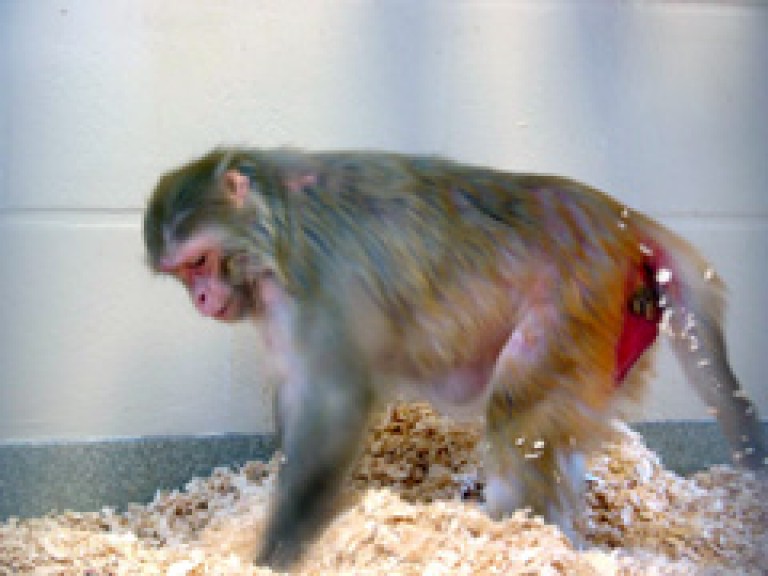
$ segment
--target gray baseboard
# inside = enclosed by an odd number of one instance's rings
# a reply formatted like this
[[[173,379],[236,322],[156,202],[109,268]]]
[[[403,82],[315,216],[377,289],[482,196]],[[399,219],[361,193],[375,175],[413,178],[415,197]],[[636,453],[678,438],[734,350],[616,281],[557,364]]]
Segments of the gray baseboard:
[[[207,437],[174,437],[146,438],[93,442],[71,442],[0,444],[0,520],[13,516],[30,517],[43,515],[53,510],[92,511],[105,506],[122,507],[131,502],[146,502],[152,499],[157,489],[181,488],[191,477],[208,475],[214,467],[237,465],[249,460],[267,460],[276,447],[273,436],[224,435]],[[633,428],[643,434],[649,447],[659,454],[667,468],[685,474],[717,464],[729,462],[729,451],[715,423],[706,422],[664,422],[633,423]],[[765,429],[768,436],[768,423],[764,423]]]
[[[159,437],[83,442],[0,444],[0,521],[11,516],[26,517],[41,516],[53,510],[95,511],[107,506],[121,508],[132,502],[146,503],[153,498],[156,490],[180,488],[194,476],[208,476],[215,467],[238,465],[250,460],[266,460],[276,449],[273,436],[222,435],[203,437]]]
[[[682,475],[689,475],[717,464],[731,464],[731,456],[729,447],[716,422],[682,421],[660,421],[654,422],[632,423],[631,427],[643,435],[645,444],[660,456],[666,468]],[[763,421],[762,426],[765,438],[768,438],[768,421]]]

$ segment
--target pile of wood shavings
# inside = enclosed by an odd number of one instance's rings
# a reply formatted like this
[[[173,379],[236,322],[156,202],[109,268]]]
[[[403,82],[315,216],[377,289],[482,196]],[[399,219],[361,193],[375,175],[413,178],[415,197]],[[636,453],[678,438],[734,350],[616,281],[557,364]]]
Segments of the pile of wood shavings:
[[[391,407],[369,434],[366,451],[347,487],[341,512],[311,549],[297,572],[302,574],[427,575],[452,574],[601,575],[768,574],[768,487],[751,474],[721,467],[685,479],[663,469],[657,457],[646,449],[638,435],[623,428],[615,441],[591,459],[586,512],[581,528],[590,548],[576,551],[558,529],[521,510],[503,522],[492,522],[472,500],[481,499],[482,475],[478,451],[479,431],[440,419],[422,404]],[[153,502],[118,513],[110,508],[94,513],[69,513],[28,520],[12,520],[0,526],[0,574],[112,575],[165,574],[172,576],[271,574],[269,570],[252,567],[247,559],[260,537],[278,463],[276,459],[269,463],[248,463],[239,470],[217,469],[209,478],[192,480],[183,491],[158,492]]]

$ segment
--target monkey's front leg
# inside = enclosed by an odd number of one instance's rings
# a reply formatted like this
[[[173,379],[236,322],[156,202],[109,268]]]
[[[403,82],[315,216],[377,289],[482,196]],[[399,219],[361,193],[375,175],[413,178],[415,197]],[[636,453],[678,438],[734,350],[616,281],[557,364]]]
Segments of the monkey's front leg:
[[[303,309],[295,324],[290,340],[295,343],[295,351],[287,356],[287,378],[279,393],[279,419],[282,425],[282,448],[285,458],[279,474],[277,490],[261,549],[256,558],[257,563],[280,569],[287,569],[296,562],[312,539],[322,530],[333,514],[336,498],[345,474],[354,460],[367,422],[372,398],[368,369],[361,354],[357,353],[338,315],[330,308],[323,310]]]

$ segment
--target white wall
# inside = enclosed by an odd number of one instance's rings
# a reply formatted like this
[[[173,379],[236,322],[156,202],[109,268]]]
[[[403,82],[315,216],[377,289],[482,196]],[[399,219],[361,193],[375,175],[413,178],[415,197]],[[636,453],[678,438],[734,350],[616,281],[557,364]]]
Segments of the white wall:
[[[583,179],[662,219],[705,249],[730,285],[733,298],[728,325],[733,364],[766,416],[768,412],[768,312],[766,307],[768,223],[768,7],[755,3],[498,2],[444,1],[129,0],[0,0],[0,250],[4,272],[0,287],[0,440],[265,431],[271,427],[270,406],[259,375],[264,366],[247,327],[233,331],[195,316],[178,285],[152,277],[144,270],[140,230],[142,204],[160,172],[217,144],[292,145],[314,148],[376,148],[435,153],[509,169],[554,172]],[[664,361],[648,416],[704,418],[700,403],[691,401],[676,369]]]

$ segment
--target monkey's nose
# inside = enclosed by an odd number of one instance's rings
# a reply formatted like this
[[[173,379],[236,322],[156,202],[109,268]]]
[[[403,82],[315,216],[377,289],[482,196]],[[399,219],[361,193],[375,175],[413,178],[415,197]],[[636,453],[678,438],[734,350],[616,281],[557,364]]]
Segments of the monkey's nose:
[[[203,315],[208,316],[212,316],[216,312],[215,307],[206,293],[203,291],[195,296],[195,305],[198,311]]]

